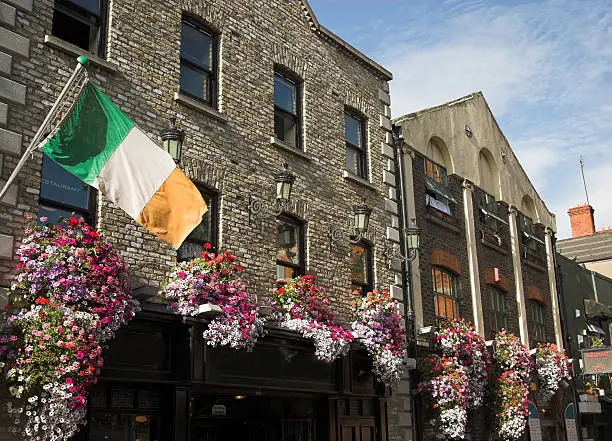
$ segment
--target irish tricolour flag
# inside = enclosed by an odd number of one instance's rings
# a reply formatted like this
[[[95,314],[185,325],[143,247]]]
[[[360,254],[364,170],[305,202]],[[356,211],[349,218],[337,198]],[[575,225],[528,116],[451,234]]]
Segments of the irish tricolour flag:
[[[175,164],[171,156],[160,148],[128,118],[91,82],[87,81],[71,110],[58,127],[43,143],[41,147],[44,153],[63,168],[88,184],[96,188],[144,227],[177,249],[187,236],[200,222],[207,208],[202,196],[195,186]]]

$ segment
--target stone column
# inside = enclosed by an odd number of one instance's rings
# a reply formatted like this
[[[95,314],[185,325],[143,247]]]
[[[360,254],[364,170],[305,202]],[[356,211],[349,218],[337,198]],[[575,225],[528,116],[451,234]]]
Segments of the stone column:
[[[521,342],[526,346],[529,347],[529,340],[527,323],[525,299],[520,250],[520,244],[518,227],[517,214],[518,212],[515,206],[511,205],[509,207],[509,221],[511,240],[511,248],[514,270],[514,275],[516,291],[516,299],[518,310],[518,315],[520,335]]]
[[[474,218],[473,195],[473,183],[465,179],[462,184],[463,192],[464,215],[468,257],[471,295],[474,324],[477,332],[480,336],[484,337],[484,321],[482,307],[482,303],[479,274],[479,268],[477,250],[477,241]]]
[[[560,314],[558,300],[556,277],[555,259],[553,245],[553,240],[554,232],[548,226],[545,230],[545,240],[546,246],[547,264],[552,310],[556,345],[561,349],[563,349],[563,342],[560,318]]]

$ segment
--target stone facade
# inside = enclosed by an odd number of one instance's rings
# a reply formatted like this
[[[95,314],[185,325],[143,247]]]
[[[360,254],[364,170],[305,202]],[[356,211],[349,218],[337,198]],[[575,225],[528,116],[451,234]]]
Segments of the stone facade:
[[[264,298],[275,286],[276,231],[273,206],[275,193],[274,176],[284,162],[296,176],[289,213],[305,222],[306,272],[317,276],[317,282],[325,287],[342,319],[347,321],[352,297],[348,247],[330,248],[330,230],[343,225],[352,215],[352,205],[363,201],[373,209],[370,221],[375,286],[389,290],[401,301],[401,281],[383,253],[389,243],[399,242],[394,154],[390,144],[389,72],[352,48],[319,24],[307,3],[298,0],[210,1],[113,0],[109,5],[104,56],[89,54],[89,77],[123,111],[156,142],[173,117],[186,134],[180,166],[192,180],[213,190],[219,197],[218,248],[232,250],[245,269],[244,278],[251,291]],[[71,73],[81,49],[52,35],[54,2],[50,0],[1,2],[0,67],[0,182],[7,179]],[[147,286],[155,290],[164,282],[176,259],[176,252],[140,226],[100,194],[96,195],[95,224],[127,261],[137,286]],[[197,20],[213,32],[218,40],[218,83],[216,104],[211,107],[183,95],[179,88],[181,21],[185,15]],[[36,151],[22,170],[0,207],[0,286],[9,287],[15,265],[14,255],[23,235],[24,215],[38,216],[42,154]],[[302,152],[271,141],[274,136],[273,78],[276,67],[290,72],[300,80],[302,89]],[[366,118],[367,179],[356,179],[345,171],[346,159],[344,109],[355,109]],[[269,209],[255,220],[251,208],[255,200]],[[407,439],[391,429],[390,439]],[[389,424],[392,428],[398,421],[391,416]]]

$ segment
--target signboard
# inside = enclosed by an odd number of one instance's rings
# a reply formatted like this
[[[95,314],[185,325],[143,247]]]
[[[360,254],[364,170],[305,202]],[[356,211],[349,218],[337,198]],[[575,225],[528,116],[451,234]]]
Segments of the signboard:
[[[583,374],[599,374],[612,373],[612,348],[608,347],[603,348],[586,350],[582,350],[583,368]]]
[[[575,403],[571,403],[566,406],[564,413],[566,429],[567,441],[579,441],[578,437],[577,424],[576,426]]]
[[[529,401],[528,404],[529,415],[528,416],[528,422],[530,437],[530,441],[542,441],[542,435],[540,422],[539,417],[538,410],[536,406],[533,402]]]
[[[212,416],[226,416],[226,406],[224,405],[213,405],[212,408],[212,413],[211,411]]]

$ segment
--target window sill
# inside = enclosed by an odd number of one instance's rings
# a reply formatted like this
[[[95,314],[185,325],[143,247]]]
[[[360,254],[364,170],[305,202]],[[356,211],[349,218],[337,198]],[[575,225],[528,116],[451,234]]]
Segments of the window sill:
[[[545,267],[538,264],[530,261],[524,258],[523,257],[522,261],[525,265],[539,272],[545,273],[547,270]]]
[[[45,35],[44,40],[44,44],[77,57],[83,55],[87,57],[90,63],[107,71],[115,73],[118,72],[118,66],[99,57],[73,44],[58,38],[52,35]]]
[[[369,189],[370,190],[374,191],[378,191],[378,188],[368,180],[360,177],[352,173],[347,170],[343,170],[343,178],[347,181],[349,181],[357,184]]]
[[[270,140],[270,143],[274,146],[284,151],[288,152],[305,160],[312,161],[312,156],[307,153],[300,150],[294,147],[289,145],[282,141],[277,139],[273,136]]]
[[[501,246],[497,246],[494,244],[486,240],[481,238],[481,243],[486,247],[494,250],[504,255],[506,255],[509,253]]]
[[[229,121],[227,116],[219,112],[207,105],[185,95],[175,91],[174,96],[174,101],[196,110],[200,111],[205,114],[221,122],[226,123]]]
[[[440,226],[456,233],[460,233],[460,228],[449,223],[435,216],[430,213],[428,213],[427,215],[426,213],[426,218],[436,225]]]

